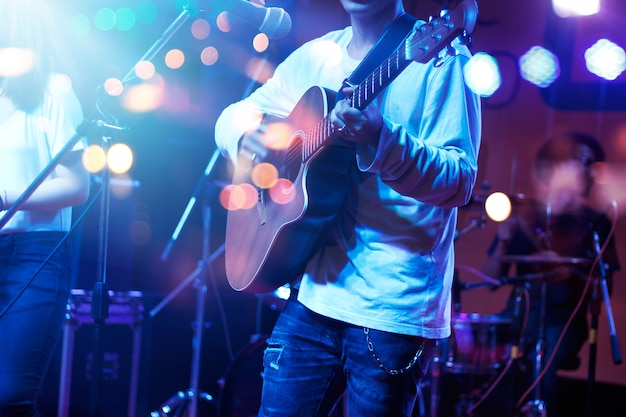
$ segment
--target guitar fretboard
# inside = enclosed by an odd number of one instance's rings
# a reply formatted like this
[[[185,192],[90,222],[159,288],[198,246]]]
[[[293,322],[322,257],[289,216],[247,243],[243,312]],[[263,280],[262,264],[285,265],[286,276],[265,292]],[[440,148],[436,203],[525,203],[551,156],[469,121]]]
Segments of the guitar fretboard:
[[[413,61],[425,63],[437,55],[439,51],[467,29],[472,30],[476,18],[477,10],[474,5],[468,3],[463,7],[459,7],[439,17],[434,18],[421,25],[408,36],[393,53],[362,82],[356,86],[352,94],[347,98],[350,102],[352,107],[362,110],[369,105],[380,92],[388,85]],[[338,133],[330,121],[329,115],[327,115],[299,141],[292,144],[288,152],[290,157],[300,157],[302,162],[308,161],[330,138]]]

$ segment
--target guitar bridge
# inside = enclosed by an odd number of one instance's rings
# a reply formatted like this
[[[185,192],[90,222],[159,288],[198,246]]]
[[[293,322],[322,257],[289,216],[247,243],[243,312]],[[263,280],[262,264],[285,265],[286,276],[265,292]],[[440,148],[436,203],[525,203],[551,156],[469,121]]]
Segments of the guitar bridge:
[[[261,226],[265,225],[267,221],[267,208],[266,199],[267,189],[257,188],[257,198],[258,196],[256,207],[257,205],[257,211],[259,215],[259,218]]]

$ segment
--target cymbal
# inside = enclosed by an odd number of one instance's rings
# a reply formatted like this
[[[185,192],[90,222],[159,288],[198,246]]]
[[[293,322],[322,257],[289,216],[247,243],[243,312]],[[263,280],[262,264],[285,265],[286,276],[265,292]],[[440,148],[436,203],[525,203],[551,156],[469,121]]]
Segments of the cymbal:
[[[504,255],[497,258],[503,262],[520,263],[526,263],[571,264],[589,264],[593,261],[588,258],[569,257],[561,256],[549,252],[545,253],[530,255]]]

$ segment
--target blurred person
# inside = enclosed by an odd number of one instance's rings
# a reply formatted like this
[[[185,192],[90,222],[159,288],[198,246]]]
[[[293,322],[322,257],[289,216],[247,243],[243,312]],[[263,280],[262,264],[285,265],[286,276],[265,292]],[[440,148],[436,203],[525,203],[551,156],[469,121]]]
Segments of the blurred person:
[[[42,383],[61,330],[70,288],[71,245],[68,241],[63,243],[47,263],[43,263],[69,230],[72,216],[71,207],[85,201],[89,192],[89,175],[82,165],[81,154],[84,144],[79,143],[63,157],[56,168],[21,206],[0,231],[0,416],[40,416],[36,406]],[[52,15],[44,0],[0,0],[0,216],[4,217],[5,213],[74,134],[83,117],[80,103],[71,88],[61,88],[59,69],[64,62]]]
[[[605,153],[597,139],[589,135],[576,132],[565,132],[548,139],[536,153],[534,171],[537,182],[537,196],[513,199],[513,209],[510,217],[498,225],[497,233],[488,251],[488,258],[483,267],[483,272],[492,277],[501,278],[514,272],[520,276],[537,277],[516,284],[509,297],[503,315],[512,319],[517,335],[521,336],[520,348],[523,356],[521,364],[523,369],[516,381],[522,393],[532,382],[537,340],[544,340],[542,367],[547,367],[539,388],[540,398],[547,408],[547,416],[557,416],[557,370],[562,369],[576,369],[579,361],[578,354],[588,335],[587,316],[591,289],[585,293],[581,309],[575,309],[585,290],[592,261],[596,255],[593,233],[597,231],[602,245],[609,237],[611,223],[605,214],[591,207],[588,198],[593,187],[598,165],[605,161]],[[611,283],[611,275],[620,268],[612,235],[602,257],[607,266],[607,281]],[[566,324],[573,314],[572,321],[559,345],[553,360],[547,363]],[[542,317],[542,287],[545,282],[545,312]],[[544,320],[544,335],[540,334],[540,323]],[[531,392],[525,401],[529,402],[535,398]]]
[[[342,90],[349,98],[337,101],[328,117],[334,131],[352,148],[346,172],[328,178],[327,189],[347,180],[347,192],[325,237],[308,262],[299,285],[285,305],[266,344],[260,417],[308,417],[328,415],[343,390],[350,416],[389,417],[411,416],[420,379],[426,372],[439,340],[449,337],[451,312],[450,291],[454,269],[454,238],[458,206],[468,203],[476,178],[481,129],[479,98],[464,83],[463,68],[471,56],[466,46],[455,43],[456,54],[440,53],[441,64],[412,62],[370,105],[360,110],[350,104],[351,86]],[[332,31],[299,47],[277,67],[272,78],[247,98],[226,108],[216,123],[216,142],[235,164],[257,166],[270,157],[271,135],[261,120],[264,115],[287,117],[310,87],[317,86],[338,91],[389,25],[405,12],[401,0],[339,0],[350,18],[350,27]],[[226,252],[239,250],[235,245],[226,248]],[[244,121],[256,120],[251,129]]]

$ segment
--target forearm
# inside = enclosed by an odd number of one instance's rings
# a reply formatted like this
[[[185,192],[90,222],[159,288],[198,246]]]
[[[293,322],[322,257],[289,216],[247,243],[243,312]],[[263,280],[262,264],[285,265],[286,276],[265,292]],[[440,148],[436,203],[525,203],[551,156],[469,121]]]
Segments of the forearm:
[[[20,206],[19,210],[30,211],[54,211],[65,207],[74,206],[83,203],[89,195],[89,174],[83,167],[80,158],[81,152],[75,152],[70,156],[71,162],[68,166],[69,160],[65,161],[66,165],[58,165],[55,171],[54,177],[44,180]],[[0,199],[2,202],[2,209],[7,211],[23,194],[27,188],[15,188],[4,184],[0,184]]]

